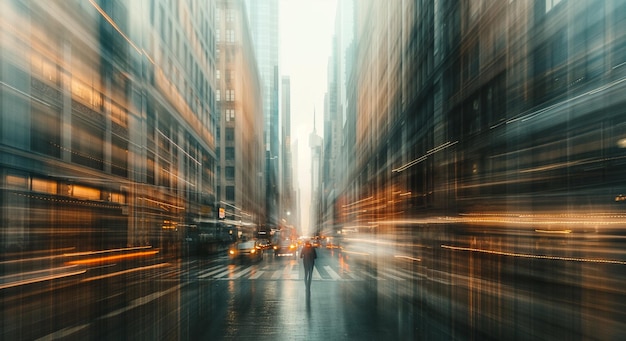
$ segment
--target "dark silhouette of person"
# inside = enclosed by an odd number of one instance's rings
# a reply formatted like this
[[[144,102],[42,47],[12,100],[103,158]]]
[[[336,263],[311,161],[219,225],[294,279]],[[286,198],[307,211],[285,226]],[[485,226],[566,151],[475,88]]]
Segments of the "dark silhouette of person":
[[[304,278],[307,291],[310,291],[310,287],[312,279],[312,274],[315,260],[317,256],[316,252],[309,241],[307,241],[301,252],[300,256],[303,260],[304,270],[305,276]]]

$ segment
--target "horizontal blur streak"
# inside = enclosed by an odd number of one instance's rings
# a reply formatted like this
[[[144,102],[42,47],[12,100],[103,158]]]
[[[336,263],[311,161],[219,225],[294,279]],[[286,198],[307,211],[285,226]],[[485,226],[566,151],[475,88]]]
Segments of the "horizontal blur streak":
[[[87,282],[104,279],[132,273],[142,271],[152,270],[166,267],[170,265],[170,263],[161,263],[157,264],[148,266],[138,267],[120,271],[109,273],[103,275],[91,276],[82,280],[82,282]]]
[[[149,249],[153,247],[151,246],[143,246],[143,247],[121,248],[95,251],[91,251],[72,253],[67,253],[62,255],[66,257],[81,256],[92,255],[99,254],[117,252],[132,251],[136,250]]]
[[[581,262],[598,263],[617,264],[622,265],[626,265],[626,261],[613,260],[601,259],[594,259],[578,258],[557,256],[526,254],[481,249],[474,248],[445,245],[441,244],[441,248],[459,251],[467,251],[484,253],[514,257],[531,258],[552,260]]]
[[[395,255],[394,258],[402,259],[411,261],[420,262],[421,260],[422,259],[412,257],[399,255]]]
[[[128,254],[107,256],[103,257],[99,257],[86,259],[67,262],[67,264],[76,265],[94,265],[113,262],[121,260],[126,260],[136,258],[144,257],[154,255],[158,253],[158,251],[148,251],[132,253]]]
[[[86,270],[78,268],[75,264],[70,266],[44,269],[35,271],[25,272],[0,277],[0,290],[23,285],[52,280],[82,274],[86,272]]]

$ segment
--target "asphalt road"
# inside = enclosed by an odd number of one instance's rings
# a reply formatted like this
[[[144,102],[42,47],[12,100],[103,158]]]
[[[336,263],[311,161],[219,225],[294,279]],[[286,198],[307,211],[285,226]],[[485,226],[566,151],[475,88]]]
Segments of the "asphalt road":
[[[621,243],[612,238],[592,239],[587,236],[544,235],[533,231],[521,231],[506,238],[485,228],[471,230],[466,227],[456,234],[449,230],[444,240],[439,227],[422,228],[421,240],[405,238],[393,243],[385,240],[344,239],[341,249],[318,249],[310,295],[306,291],[302,261],[295,257],[275,257],[269,251],[259,263],[231,264],[227,256],[173,258],[149,254],[126,264],[118,262],[84,268],[65,264],[44,273],[27,271],[22,262],[2,264],[21,268],[21,279],[0,273],[0,340],[286,340],[545,339],[623,339],[626,335],[626,293],[623,288],[626,260],[621,258]],[[34,277],[46,280],[33,281]]]
[[[276,257],[267,252],[261,262],[231,264],[225,256],[206,258],[200,257],[180,260],[140,271],[127,272],[96,278],[85,275],[81,278],[63,282],[54,282],[6,291],[2,303],[3,339],[99,339],[120,340],[124,339],[177,340],[199,339],[204,340],[243,340],[247,339],[262,340],[378,339],[399,336],[396,329],[386,324],[388,317],[380,316],[381,310],[377,308],[374,290],[371,286],[371,275],[348,264],[346,257],[337,250],[319,249],[310,292],[307,296],[301,259],[294,257]]]

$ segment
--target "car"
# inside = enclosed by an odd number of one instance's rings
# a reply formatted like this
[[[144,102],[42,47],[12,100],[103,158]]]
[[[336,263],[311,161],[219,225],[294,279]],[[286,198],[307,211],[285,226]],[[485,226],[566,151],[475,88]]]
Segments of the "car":
[[[249,240],[236,243],[230,248],[228,252],[230,261],[233,262],[239,261],[240,262],[257,262],[263,260],[263,250],[258,241],[256,240]]]
[[[272,247],[272,246],[271,242],[267,239],[259,239],[259,246],[264,250],[271,249]]]
[[[274,254],[276,257],[285,256],[291,256],[295,257],[296,256],[297,248],[297,243],[289,239],[284,239],[276,243],[273,248],[274,250]]]

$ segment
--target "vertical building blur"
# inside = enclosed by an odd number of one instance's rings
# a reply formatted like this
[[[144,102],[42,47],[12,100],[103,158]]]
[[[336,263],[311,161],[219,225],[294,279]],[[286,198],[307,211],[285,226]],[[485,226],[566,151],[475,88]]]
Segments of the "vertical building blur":
[[[272,229],[276,230],[280,225],[284,212],[280,212],[280,165],[282,161],[279,155],[281,151],[280,143],[279,96],[280,77],[279,58],[279,0],[266,0],[262,1],[246,0],[249,22],[259,70],[261,76],[263,103],[266,164],[265,178],[266,184],[266,210],[267,224],[261,227],[266,233],[270,233]]]
[[[262,178],[265,162],[263,143],[263,112],[261,92],[261,84],[249,28],[244,2],[236,0],[217,1],[216,23],[217,59],[216,77],[218,84],[216,99],[221,114],[217,135],[219,164],[217,170],[218,181],[217,199],[224,210],[225,221],[231,226],[238,226],[240,233],[252,237],[256,235],[260,223],[265,221],[265,188]]]
[[[161,255],[180,255],[181,251],[216,250],[232,240],[243,226],[254,232],[266,219],[265,199],[263,135],[264,131],[260,80],[243,1],[198,2],[138,1],[127,4],[120,1],[66,1],[32,2],[9,1],[2,3],[0,71],[1,93],[0,140],[1,214],[0,245],[3,258],[21,258],[47,250],[52,253],[70,250],[99,250],[145,246],[158,248]]]
[[[623,291],[615,274],[623,270],[624,257],[618,240],[623,232],[626,121],[625,100],[626,82],[626,1],[577,1],[555,0],[515,1],[369,1],[339,2],[333,54],[330,60],[321,175],[317,230],[335,238],[343,237],[344,247],[370,255],[371,267],[390,268],[398,265],[388,255],[411,261],[409,271],[424,279],[422,286],[408,285],[401,305],[387,293],[403,291],[378,281],[380,296],[374,305],[421,316],[430,316],[443,332],[430,335],[453,339],[458,325],[468,326],[471,338],[535,338],[546,333],[554,336],[610,339],[624,334],[624,325],[615,316],[624,308]],[[416,328],[432,329],[416,319]],[[606,284],[597,288],[598,279]]]
[[[626,255],[624,251],[626,186],[626,0],[428,1],[340,0],[337,8],[325,106],[304,114],[314,121],[308,144],[311,154],[311,232],[340,247],[341,264],[368,270],[365,285],[369,307],[409,339],[623,339],[626,335]],[[14,301],[22,303],[21,286],[36,283],[52,288],[79,274],[84,281],[105,279],[107,283],[83,294],[84,305],[100,302],[125,305],[124,282],[111,276],[168,267],[193,252],[215,253],[238,239],[285,231],[293,237],[300,215],[293,186],[291,119],[291,79],[280,75],[278,55],[278,0],[166,1],[74,0],[0,1],[0,290],[11,288]],[[33,306],[2,310],[3,336],[30,330],[29,317],[43,311]],[[398,273],[395,280],[384,280],[376,275],[379,269]],[[323,116],[324,127],[315,126],[315,115]]]

